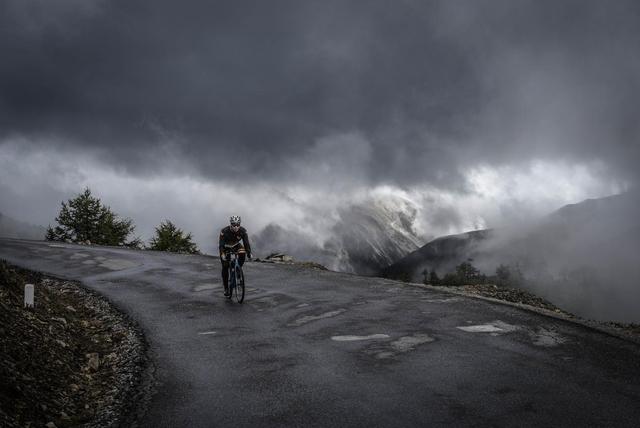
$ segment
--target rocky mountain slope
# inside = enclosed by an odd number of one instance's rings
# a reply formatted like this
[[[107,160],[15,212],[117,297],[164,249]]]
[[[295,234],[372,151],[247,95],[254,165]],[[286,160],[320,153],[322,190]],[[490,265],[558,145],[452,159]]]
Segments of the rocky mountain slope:
[[[369,275],[377,273],[381,266],[388,265],[419,248],[422,243],[414,228],[414,223],[416,219],[417,209],[412,202],[400,197],[386,196],[369,199],[361,203],[348,206],[337,210],[334,223],[326,230],[319,232],[320,238],[304,232],[273,224],[269,225],[254,237],[254,247],[259,254],[266,255],[272,252],[282,252],[292,255],[297,259],[317,262],[333,270]]]

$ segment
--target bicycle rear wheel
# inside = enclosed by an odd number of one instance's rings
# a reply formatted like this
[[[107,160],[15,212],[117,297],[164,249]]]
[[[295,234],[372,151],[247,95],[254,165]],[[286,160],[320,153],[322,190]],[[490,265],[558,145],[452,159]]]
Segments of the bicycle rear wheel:
[[[242,303],[244,299],[245,293],[244,277],[242,269],[239,265],[235,271],[235,279],[234,277],[235,285],[234,294],[235,298],[238,303]]]

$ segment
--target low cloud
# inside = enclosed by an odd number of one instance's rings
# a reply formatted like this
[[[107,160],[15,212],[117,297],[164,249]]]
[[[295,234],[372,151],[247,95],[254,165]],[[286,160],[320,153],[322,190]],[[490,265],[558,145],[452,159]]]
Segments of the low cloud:
[[[320,141],[314,150],[327,152],[325,159],[335,157],[336,161],[314,161],[314,156],[301,159],[295,174],[283,182],[247,183],[234,179],[215,181],[201,176],[175,175],[160,170],[152,177],[142,178],[102,164],[96,156],[55,149],[28,150],[20,141],[0,145],[0,212],[31,223],[45,225],[53,223],[61,202],[74,196],[87,186],[119,214],[132,218],[138,227],[136,232],[145,239],[151,238],[155,226],[165,219],[170,219],[183,228],[194,233],[195,240],[204,251],[215,253],[217,233],[231,214],[240,214],[252,233],[257,233],[270,224],[275,224],[302,236],[319,248],[331,239],[341,218],[340,210],[364,204],[372,200],[393,201],[397,199],[408,201],[416,209],[412,226],[418,239],[424,243],[438,236],[526,221],[550,212],[565,204],[579,201],[589,197],[600,197],[619,192],[626,184],[604,179],[608,176],[596,166],[585,165],[573,168],[563,163],[535,163],[524,169],[495,169],[485,166],[468,171],[464,191],[456,192],[439,189],[427,183],[406,188],[388,185],[371,188],[358,181],[348,182],[350,161],[342,164],[339,157],[365,158],[370,146],[357,135],[346,135],[337,139],[355,139],[360,142],[346,152],[334,141]]]

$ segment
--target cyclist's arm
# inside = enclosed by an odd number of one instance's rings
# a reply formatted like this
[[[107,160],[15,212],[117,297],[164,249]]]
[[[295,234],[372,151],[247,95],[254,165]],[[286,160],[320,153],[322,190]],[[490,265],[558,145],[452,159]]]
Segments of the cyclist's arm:
[[[221,232],[219,238],[219,253],[222,254],[224,253],[224,236],[223,232]]]
[[[242,234],[242,238],[244,245],[246,251],[249,257],[251,257],[252,251],[251,252],[251,247],[249,242],[248,235],[245,230]]]

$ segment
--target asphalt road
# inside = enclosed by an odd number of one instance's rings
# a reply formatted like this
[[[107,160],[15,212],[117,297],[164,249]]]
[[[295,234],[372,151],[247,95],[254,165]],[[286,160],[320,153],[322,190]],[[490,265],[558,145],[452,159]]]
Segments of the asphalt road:
[[[101,293],[139,322],[147,337],[156,371],[155,393],[150,397],[141,425],[152,427],[269,426],[515,426],[640,426],[640,346],[574,324],[503,305],[415,287],[392,281],[321,271],[300,266],[246,263],[248,291],[244,305],[233,304],[223,298],[217,258],[41,242],[0,239],[0,257],[20,266],[83,282],[88,287]]]

